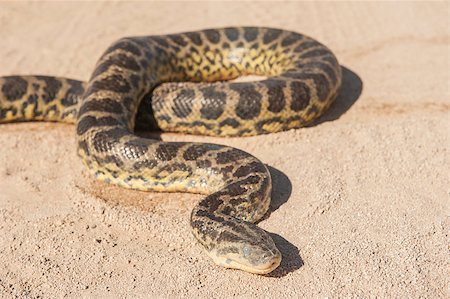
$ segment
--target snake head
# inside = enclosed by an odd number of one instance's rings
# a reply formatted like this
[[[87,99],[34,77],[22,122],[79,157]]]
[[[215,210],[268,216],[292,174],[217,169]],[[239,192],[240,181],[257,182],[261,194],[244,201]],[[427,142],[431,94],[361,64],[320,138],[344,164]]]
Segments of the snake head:
[[[237,269],[256,274],[266,274],[271,272],[280,265],[282,257],[271,237],[262,229],[251,223],[245,222],[240,222],[241,229],[236,228],[232,231],[223,231],[220,235],[218,239],[220,246],[209,252],[210,257],[214,260],[215,263],[226,268]]]

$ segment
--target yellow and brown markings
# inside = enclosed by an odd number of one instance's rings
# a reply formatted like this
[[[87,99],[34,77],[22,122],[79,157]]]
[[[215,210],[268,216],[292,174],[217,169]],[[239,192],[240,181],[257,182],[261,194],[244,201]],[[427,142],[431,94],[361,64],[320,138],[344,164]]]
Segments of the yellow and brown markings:
[[[9,76],[7,77],[0,77],[0,123],[35,120],[52,121],[75,123],[79,102],[85,89],[86,83],[80,81],[63,78],[59,78],[44,76]]]
[[[173,143],[137,137],[133,132],[139,108],[139,119],[143,119],[165,131],[221,136],[246,136],[280,131],[304,126],[322,114],[335,99],[341,83],[341,68],[330,50],[315,40],[297,33],[272,28],[236,27],[166,35],[122,38],[109,47],[101,57],[87,83],[68,79],[38,76],[16,76],[0,78],[0,122],[36,120],[76,122],[78,153],[92,173],[99,179],[132,189],[171,192],[193,192],[207,195],[191,212],[191,225],[195,236],[218,265],[260,274],[268,273],[279,265],[281,258],[279,251],[268,234],[254,225],[268,210],[272,186],[269,172],[263,163],[246,152],[220,145],[199,143]],[[250,74],[267,76],[266,80],[255,82],[225,82],[240,76]]]

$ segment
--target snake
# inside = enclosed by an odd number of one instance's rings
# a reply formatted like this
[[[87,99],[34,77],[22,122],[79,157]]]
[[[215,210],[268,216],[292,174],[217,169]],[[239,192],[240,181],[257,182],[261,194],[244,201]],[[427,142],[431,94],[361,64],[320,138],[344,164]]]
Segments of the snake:
[[[216,136],[251,136],[299,128],[309,124],[323,114],[335,99],[341,86],[342,72],[336,57],[326,46],[306,35],[281,29],[260,27],[230,27],[164,35],[124,37],[115,42],[101,55],[88,82],[59,77],[22,75],[0,77],[0,123],[31,121],[55,121],[75,124],[78,155],[96,179],[128,188],[147,191],[199,193],[205,195],[194,207],[190,215],[190,224],[192,232],[207,254],[217,265],[256,274],[269,274],[281,264],[282,256],[271,236],[256,224],[269,211],[272,189],[272,178],[266,165],[254,156],[242,150],[227,146],[209,143],[181,142],[168,142],[155,138],[145,138],[134,133],[140,128],[170,132]],[[245,75],[265,76],[264,80],[245,82],[231,81]]]

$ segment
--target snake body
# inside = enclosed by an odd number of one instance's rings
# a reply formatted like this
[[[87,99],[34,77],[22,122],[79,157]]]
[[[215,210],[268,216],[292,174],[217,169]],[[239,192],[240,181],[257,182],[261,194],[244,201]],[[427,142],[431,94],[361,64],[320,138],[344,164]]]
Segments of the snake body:
[[[0,122],[37,120],[75,123],[79,155],[92,174],[99,179],[132,189],[169,192],[188,192],[206,194],[192,210],[190,221],[194,235],[215,263],[228,268],[234,268],[258,274],[269,273],[280,265],[281,255],[270,236],[254,224],[268,211],[272,186],[270,174],[265,165],[255,157],[243,151],[222,145],[186,142],[167,142],[139,137],[133,134],[136,122],[168,131],[218,136],[245,136],[282,131],[303,126],[320,116],[336,97],[341,83],[341,69],[333,53],[322,44],[302,34],[271,28],[240,27],[234,28],[212,29],[178,34],[122,38],[110,46],[100,58],[88,83],[69,79],[43,76],[12,76],[0,78]],[[257,82],[225,82],[248,73],[269,77]]]

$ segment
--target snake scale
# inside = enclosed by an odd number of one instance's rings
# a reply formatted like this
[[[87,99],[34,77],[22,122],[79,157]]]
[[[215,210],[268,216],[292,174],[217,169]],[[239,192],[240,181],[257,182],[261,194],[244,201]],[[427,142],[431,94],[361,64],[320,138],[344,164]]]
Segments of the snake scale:
[[[92,174],[98,179],[132,189],[171,192],[187,192],[205,194],[204,198],[193,208],[190,218],[193,234],[216,264],[258,274],[266,274],[278,267],[282,256],[268,233],[255,225],[269,209],[272,186],[270,173],[264,164],[252,155],[234,148],[215,144],[184,142],[169,142],[139,137],[134,134],[135,124],[164,131],[217,136],[247,136],[281,131],[304,126],[322,114],[335,98],[341,84],[341,68],[332,52],[322,44],[302,34],[271,28],[237,27],[155,36],[127,37],[114,42],[101,57],[87,83],[69,79],[43,76],[9,76],[0,78],[0,123],[23,121],[56,121],[76,124],[77,152]],[[248,74],[267,76],[266,80],[251,82],[226,82],[231,79]]]

